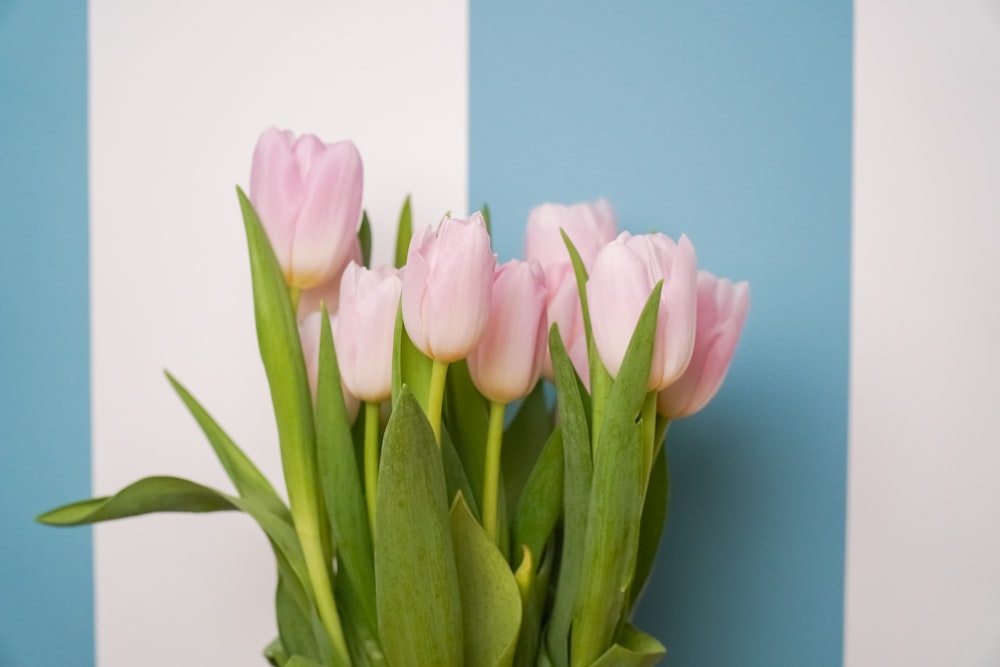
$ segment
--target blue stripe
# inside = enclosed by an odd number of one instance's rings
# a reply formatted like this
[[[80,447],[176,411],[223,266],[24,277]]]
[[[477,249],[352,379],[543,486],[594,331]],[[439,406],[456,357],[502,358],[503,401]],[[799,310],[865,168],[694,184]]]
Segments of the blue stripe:
[[[33,524],[34,515],[58,504],[90,495],[90,419],[89,388],[86,2],[45,3],[8,0],[0,6],[0,223],[4,229],[0,246],[0,374],[0,418],[3,459],[0,471],[0,535],[4,536],[0,564],[0,665],[7,667],[85,667],[94,663],[92,556],[90,529],[57,530]]]
[[[616,3],[470,3],[470,203],[490,202],[501,256],[520,255],[523,222],[530,207],[544,200],[569,202],[608,196],[628,229],[690,235],[704,268],[752,282],[752,306],[743,341],[725,389],[703,413],[671,428],[672,508],[658,570],[636,623],[664,640],[675,665],[840,665],[842,652],[846,482],[850,246],[852,4],[845,0],[822,3],[776,2],[750,3],[727,0],[713,3],[643,3],[641,11]]]

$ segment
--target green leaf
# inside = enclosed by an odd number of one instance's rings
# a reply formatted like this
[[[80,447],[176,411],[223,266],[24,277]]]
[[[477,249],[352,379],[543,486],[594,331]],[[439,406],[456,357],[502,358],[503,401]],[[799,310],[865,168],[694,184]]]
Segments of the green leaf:
[[[358,231],[358,238],[361,250],[363,266],[370,267],[372,240],[372,235],[370,221],[366,210],[363,211],[361,224]]]
[[[278,565],[278,579],[275,596],[276,619],[279,633],[281,650],[285,657],[283,664],[287,664],[289,654],[297,654],[319,659],[320,653],[316,636],[313,630],[313,621],[314,609],[307,590],[279,551],[275,549],[275,554]]]
[[[403,386],[385,432],[378,480],[375,541],[376,596],[380,632],[386,657],[393,667],[460,666],[463,660],[462,609],[446,500],[446,487],[440,452],[427,418],[410,391]]]
[[[394,336],[392,382],[392,393],[394,406],[404,384],[408,387],[422,409],[426,412],[429,402],[431,375],[433,363],[431,359],[425,355],[413,344],[406,331],[402,318],[402,310],[401,305],[397,312]]]
[[[449,365],[446,387],[446,396],[443,419],[450,434],[456,451],[463,465],[467,479],[472,488],[475,504],[482,508],[485,467],[485,451],[488,431],[489,403],[480,393],[473,382],[465,359]]]
[[[563,474],[564,458],[561,429],[557,427],[552,433],[524,489],[524,493],[515,513],[512,530],[513,536],[512,542],[516,553],[520,545],[524,545],[534,554],[541,554],[555,527],[562,512],[563,502]]]
[[[267,479],[200,404],[169,372],[165,372],[167,379],[200,426],[219,460],[240,496],[256,499],[265,509],[290,522],[291,517],[287,507]]]
[[[272,667],[284,667],[289,657],[282,646],[280,637],[274,639],[263,651],[264,656]]]
[[[590,444],[590,435],[578,379],[558,330],[558,326],[553,323],[549,336],[549,344],[556,384],[564,453],[564,530],[562,551],[553,610],[546,637],[549,656],[557,667],[568,666],[568,640],[578,588],[580,583],[593,471]]]
[[[474,516],[479,519],[480,513],[463,464],[455,448],[450,434],[447,428],[442,428],[442,458],[446,481],[448,502],[453,502],[456,496],[461,492]]]
[[[544,651],[544,647],[540,647],[540,641],[542,630],[543,614],[549,591],[549,585],[554,559],[555,549],[550,546],[543,551],[541,563],[536,572],[530,553],[522,560],[522,568],[526,566],[531,569],[530,584],[526,595],[522,588],[522,604],[523,608],[521,628],[514,663],[515,667],[531,667],[536,664],[536,657],[540,648]],[[519,574],[523,571],[519,569]]]
[[[641,422],[637,419],[645,399],[656,329],[656,322],[662,280],[653,290],[640,316],[608,399],[606,415],[594,449],[593,474],[579,592],[574,609],[571,639],[571,663],[574,667],[589,665],[602,655],[612,643],[615,630],[625,611],[628,591],[633,580],[638,548],[639,529],[646,485],[646,471],[641,436]]]
[[[484,202],[480,210],[483,217],[487,233],[491,235],[491,215],[490,210],[488,205]]]
[[[634,578],[630,591],[629,610],[633,609],[640,597],[653,567],[663,531],[668,508],[669,486],[668,468],[665,448],[661,448],[653,465],[642,513],[638,551]]]
[[[299,506],[314,514],[317,506],[315,452],[315,438],[312,409],[312,398],[303,357],[296,318],[282,272],[260,221],[249,200],[238,187],[238,195],[244,220],[250,258],[256,325],[260,352],[268,380],[277,424],[283,469],[293,515],[299,516]]]
[[[299,655],[296,655],[291,657],[285,665],[285,667],[324,667],[321,663]]]
[[[534,468],[537,460],[554,427],[553,416],[546,407],[543,383],[539,382],[522,403],[519,410],[506,429],[503,438],[502,467],[507,508],[517,507],[523,488]]]
[[[322,309],[317,385],[316,418],[317,454],[321,488],[337,552],[338,566],[338,580],[347,579],[358,598],[357,602],[371,634],[377,635],[378,622],[375,600],[375,579],[372,540],[369,528],[365,499],[349,421],[341,387],[341,382],[329,317],[324,305]]]
[[[461,598],[464,633],[464,667],[509,667],[513,662],[521,621],[522,605],[517,583],[504,557],[471,514],[462,496],[458,496],[451,510],[450,521]]]
[[[95,498],[67,504],[39,515],[36,520],[43,524],[55,526],[77,526],[159,512],[187,512],[196,513],[239,510],[233,499],[215,490],[181,478],[162,476],[155,476],[142,479],[124,488],[113,496]]]
[[[626,624],[622,629],[617,643],[607,650],[598,660],[593,663],[592,667],[650,667],[660,661],[666,655],[666,649],[658,640]]]
[[[395,257],[395,267],[399,268],[405,265],[409,246],[413,230],[411,204],[411,197],[408,195],[405,200],[400,214],[396,240]]]

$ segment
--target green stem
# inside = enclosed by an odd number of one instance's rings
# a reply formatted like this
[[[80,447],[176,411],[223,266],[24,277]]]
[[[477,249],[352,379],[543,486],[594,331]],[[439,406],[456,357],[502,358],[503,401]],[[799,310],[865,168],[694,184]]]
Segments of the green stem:
[[[495,401],[491,401],[487,438],[483,498],[483,526],[485,531],[494,544],[499,546],[498,519],[498,501],[500,468],[505,404]]]
[[[436,360],[433,361],[429,392],[428,407],[428,416],[437,444],[441,447],[441,419],[448,363]]]
[[[336,654],[336,664],[347,666],[351,664],[349,653],[333,594],[333,589],[326,563],[324,559],[322,545],[317,528],[317,517],[313,507],[304,517],[302,511],[295,518],[296,530],[302,547],[315,598],[316,607],[321,621],[329,636]]]
[[[365,480],[365,495],[367,501],[369,524],[373,540],[375,535],[377,484],[379,459],[378,439],[379,431],[379,404],[374,402],[365,402],[365,409],[364,470]]]

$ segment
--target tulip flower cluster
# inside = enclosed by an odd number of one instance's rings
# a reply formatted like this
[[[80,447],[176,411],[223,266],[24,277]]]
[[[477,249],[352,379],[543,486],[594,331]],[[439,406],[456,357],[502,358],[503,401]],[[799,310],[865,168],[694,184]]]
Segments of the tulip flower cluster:
[[[362,161],[354,145],[268,129],[260,138],[253,160],[249,197],[239,192],[249,250],[258,341],[273,400],[288,503],[184,387],[168,378],[203,430],[237,491],[231,494],[166,476],[143,479],[113,496],[66,505],[38,518],[51,525],[79,525],[157,511],[243,511],[259,523],[274,550],[278,572],[276,607],[279,635],[264,653],[278,667],[371,665],[571,667],[654,664],[666,651],[660,643],[628,623],[651,569],[667,511],[666,429],[671,420],[694,415],[716,395],[729,368],[749,308],[749,287],[700,270],[689,238],[621,233],[609,202],[540,206],[529,213],[524,258],[499,264],[491,248],[488,214],[476,213],[414,230],[408,199],[399,220],[394,266],[370,266],[371,229],[362,208]]]

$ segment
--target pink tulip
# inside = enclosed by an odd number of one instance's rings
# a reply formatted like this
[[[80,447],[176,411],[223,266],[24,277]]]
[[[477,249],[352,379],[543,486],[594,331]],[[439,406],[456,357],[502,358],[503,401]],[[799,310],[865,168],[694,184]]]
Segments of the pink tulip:
[[[706,271],[699,271],[696,335],[691,361],[682,376],[658,394],[658,411],[667,417],[678,418],[689,416],[701,410],[716,394],[725,378],[735,351],[749,309],[750,293],[749,285],[746,281],[734,284],[728,279],[720,279]]]
[[[436,233],[427,226],[414,235],[409,246],[406,267],[402,282],[402,314],[407,333],[417,348],[436,361],[448,363],[462,359],[477,345],[485,330],[488,320],[496,259],[490,248],[490,240],[481,213],[475,213],[467,221],[445,218]]]
[[[538,380],[547,341],[546,295],[545,278],[539,263],[514,260],[497,267],[492,292],[489,317],[490,324],[478,345],[468,357],[469,369],[473,382],[484,396],[494,402],[506,404],[523,397],[533,389]]]
[[[322,315],[319,310],[308,315],[300,325],[299,330],[303,354],[306,366],[309,383],[313,398],[315,401],[318,378],[319,355]],[[349,421],[353,422],[357,416],[360,407],[358,398],[347,390],[341,377],[341,388],[343,393]],[[331,323],[334,330],[336,330],[337,319],[331,316]]]
[[[586,340],[584,323],[576,278],[572,265],[569,262],[551,265],[545,273],[547,298],[546,311],[549,324],[558,324],[560,335],[579,375],[585,382],[589,382],[589,368],[586,357]],[[550,355],[547,346],[544,352],[542,375],[550,381],[554,378]]]
[[[547,275],[551,266],[569,262],[570,258],[560,231],[564,230],[581,256],[585,267],[589,268],[600,249],[615,238],[617,227],[615,213],[607,200],[600,199],[591,203],[580,203],[567,206],[548,203],[535,207],[529,214],[525,240],[525,259],[539,261]]]
[[[387,399],[391,396],[392,363],[395,325],[402,283],[398,271],[391,267],[369,270],[352,262],[344,272],[341,284],[340,305],[334,337],[338,362],[343,382],[349,391],[363,401],[376,403]]]
[[[328,281],[313,288],[301,292],[298,309],[298,318],[301,323],[310,313],[319,311],[322,304],[326,305],[328,312],[332,315],[338,311],[340,299],[340,286],[344,272],[338,272]],[[356,236],[351,244],[348,264],[352,262],[360,265],[363,261],[360,243]]]
[[[587,285],[587,290],[595,344],[602,361],[613,378],[618,374],[628,345],[644,305],[657,282],[664,280],[658,313],[656,335],[648,385],[650,391],[659,391],[673,382],[683,373],[691,358],[694,342],[697,300],[697,264],[694,249],[689,239],[682,235],[678,243],[659,233],[635,237],[624,231],[616,240],[603,248],[595,260]]]
[[[261,135],[253,156],[250,184],[250,199],[266,231],[288,284],[299,289],[308,289],[329,281],[342,270],[348,261],[360,219],[363,173],[361,158],[354,144],[349,141],[326,144],[313,135],[304,135],[296,139],[291,132],[270,128]]]

